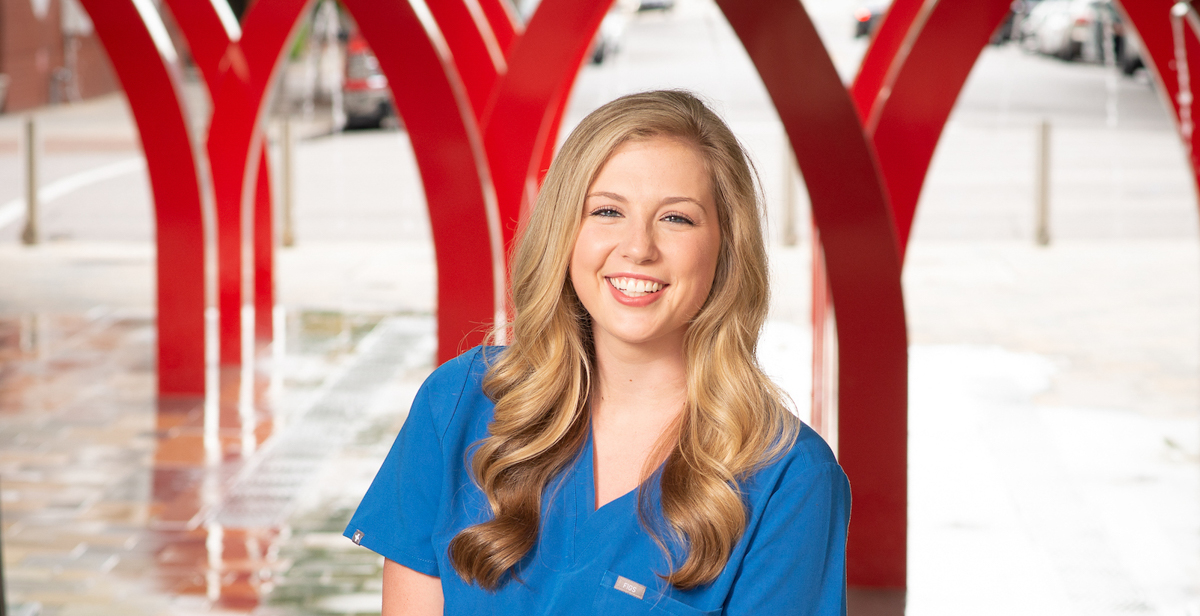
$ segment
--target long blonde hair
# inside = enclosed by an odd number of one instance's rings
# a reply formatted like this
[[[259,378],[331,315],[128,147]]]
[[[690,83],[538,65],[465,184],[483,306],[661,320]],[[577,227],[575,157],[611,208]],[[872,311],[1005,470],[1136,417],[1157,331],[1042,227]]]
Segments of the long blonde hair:
[[[738,490],[739,481],[783,452],[794,439],[800,424],[788,410],[783,394],[758,367],[755,348],[768,309],[768,273],[757,178],[741,145],[720,118],[693,95],[679,91],[657,91],[624,96],[595,110],[572,132],[550,168],[513,256],[511,345],[490,364],[483,389],[495,403],[495,418],[472,457],[473,476],[490,502],[492,519],[465,529],[452,539],[449,550],[455,569],[464,580],[494,591],[537,541],[543,491],[575,459],[586,443],[594,356],[589,318],[575,293],[567,273],[588,189],[615,149],[625,141],[664,137],[680,139],[696,148],[707,164],[718,212],[721,243],[712,291],[686,332],[687,402],[660,477],[662,513],[668,528],[654,528],[645,515],[648,505],[639,489],[639,517],[671,561],[668,541],[687,553],[681,565],[663,577],[681,590],[711,582],[720,574],[746,525],[746,507]]]

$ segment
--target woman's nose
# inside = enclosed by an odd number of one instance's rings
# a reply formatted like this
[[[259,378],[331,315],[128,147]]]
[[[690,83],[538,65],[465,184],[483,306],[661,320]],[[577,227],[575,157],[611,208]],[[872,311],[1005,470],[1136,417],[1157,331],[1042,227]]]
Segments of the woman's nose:
[[[630,225],[629,232],[622,243],[623,257],[635,263],[642,263],[652,261],[657,258],[658,254],[653,229],[648,225]]]

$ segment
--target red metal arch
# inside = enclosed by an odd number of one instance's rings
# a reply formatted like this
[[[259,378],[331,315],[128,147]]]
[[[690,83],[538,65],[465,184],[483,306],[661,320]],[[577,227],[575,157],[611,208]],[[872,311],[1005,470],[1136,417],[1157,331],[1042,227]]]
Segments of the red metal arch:
[[[1007,10],[1007,1],[989,0],[981,5],[917,0],[897,0],[867,54],[851,93],[879,155],[881,169],[886,177],[901,250],[907,245],[919,195],[940,133],[974,63]],[[1143,0],[1117,3],[1120,10],[1140,34],[1151,70],[1178,125],[1181,121],[1178,80],[1170,13],[1173,0]],[[1196,184],[1200,189],[1200,155],[1197,151],[1195,130],[1190,134],[1181,134]],[[1184,34],[1187,57],[1200,60],[1200,43],[1189,27]],[[1200,61],[1188,63],[1191,83],[1200,83]]]
[[[503,306],[504,274],[500,250],[499,219],[482,138],[465,90],[451,59],[439,52],[407,2],[378,2],[374,0],[343,0],[378,58],[393,90],[398,110],[404,119],[420,171],[428,205],[438,268],[438,362],[450,360],[462,349],[479,343]]]
[[[186,38],[194,60],[202,75],[214,104],[219,90],[224,72],[230,68],[228,61],[223,63],[230,46],[240,40],[240,26],[234,24],[237,30],[231,33],[222,22],[216,1],[224,4],[225,0],[167,0],[167,4]],[[254,275],[255,337],[261,343],[269,342],[273,336],[273,315],[275,302],[273,217],[270,180],[270,168],[267,149],[263,148],[257,164],[254,204]]]
[[[860,117],[864,119],[872,117],[872,109],[878,100],[889,70],[897,58],[901,59],[908,54],[905,43],[924,4],[924,0],[894,0],[872,38],[869,46],[860,64],[858,73],[851,87],[851,93]]]
[[[909,32],[890,60],[881,53],[868,53],[857,82],[851,88],[862,110],[866,101],[871,100],[869,115],[862,115],[867,133],[872,139],[887,186],[902,258],[906,249],[921,190],[940,135],[971,70],[996,29],[1009,11],[1011,0],[977,0],[973,2],[927,2],[915,19],[909,20]],[[893,31],[904,25],[901,21],[885,21],[876,43],[887,44],[897,39]],[[912,2],[902,2],[897,8],[907,10]],[[886,75],[872,90],[877,75]]]
[[[507,63],[504,50],[500,45],[486,16],[476,0],[449,0],[429,3],[429,8],[453,54],[454,63],[466,88],[476,120],[483,115],[498,77],[507,71]]]
[[[222,364],[239,364],[252,358],[242,358],[242,312],[245,301],[243,285],[243,212],[254,207],[258,197],[259,163],[262,158],[262,132],[259,125],[266,93],[272,81],[279,59],[298,22],[308,0],[273,0],[255,3],[245,14],[242,25],[243,35],[239,41],[232,41],[221,58],[219,84],[212,92],[213,112],[207,143],[217,214],[218,276],[218,304],[220,316],[220,355]],[[271,248],[269,213],[265,213],[265,226],[265,251]]]
[[[511,244],[524,208],[528,207],[536,191],[547,150],[552,150],[569,93],[594,36],[612,0],[587,3],[564,0],[543,0],[509,54],[508,71],[499,81],[492,95],[492,101],[482,120],[487,157],[496,187],[505,249]]]
[[[83,0],[82,4],[88,12],[125,91],[137,126],[147,164],[154,200],[157,252],[158,366],[158,392],[164,396],[178,395],[199,396],[205,392],[204,253],[201,188],[194,149],[185,114],[171,42],[155,37],[147,22],[158,19],[157,15],[141,15],[130,0]]]
[[[516,39],[524,32],[524,26],[519,21],[509,0],[464,0],[468,2],[477,2],[488,21],[501,50],[507,55]]]
[[[855,518],[849,553],[850,580],[856,585],[902,587],[905,580],[905,476],[906,370],[904,319],[899,280],[901,256],[933,147],[973,62],[1002,13],[1000,0],[979,4],[899,0],[867,55],[852,101],[840,84],[802,6],[793,0],[721,0],[721,5],[758,68],[779,111],[808,182],[838,311],[841,459],[856,485]],[[396,103],[408,124],[430,207],[439,271],[439,360],[453,356],[462,345],[476,343],[498,309],[503,276],[501,255],[552,147],[571,84],[607,4],[545,0],[524,36],[505,0],[461,0],[471,20],[441,18],[451,40],[486,41],[481,12],[511,68],[489,87],[487,70],[463,83],[467,43],[451,43],[465,61],[458,69],[429,39],[407,2],[348,1],[393,84],[402,84]],[[84,0],[127,92],[144,141],[155,199],[158,238],[160,391],[166,394],[203,392],[203,274],[200,185],[176,83],[144,20],[128,0]],[[225,69],[212,84],[215,112],[209,146],[219,207],[223,333],[223,356],[240,351],[241,290],[241,212],[264,183],[254,181],[262,138],[257,126],[264,91],[302,0],[260,0],[247,16],[246,31],[259,31],[232,45],[212,35],[192,50]],[[1126,2],[1123,10],[1142,35],[1151,67],[1179,118],[1168,0]],[[854,114],[855,105],[866,119],[880,162]],[[1191,33],[1186,42],[1189,57],[1200,58],[1200,45]],[[1194,132],[1185,140],[1196,175]],[[1189,64],[1193,83],[1200,83],[1199,61]],[[484,90],[490,103],[478,107]],[[484,117],[482,135],[475,118]]]
[[[900,260],[883,181],[851,100],[802,5],[792,0],[717,0],[724,13],[750,55],[778,111],[808,185],[814,219],[824,242],[829,281],[836,304],[839,347],[839,458],[854,486],[855,498],[847,560],[849,581],[854,585],[903,588],[906,580],[907,392],[907,344],[900,278]]]
[[[1179,87],[1170,12],[1175,3],[1171,0],[1118,0],[1117,7],[1125,16],[1126,22],[1133,24],[1143,44],[1143,59],[1158,85],[1177,127],[1180,127],[1181,110],[1179,96]],[[1197,35],[1187,24],[1183,24],[1184,45],[1188,60],[1189,76],[1194,99],[1200,85],[1200,43],[1197,39]],[[1200,191],[1200,155],[1197,151],[1197,132],[1194,128],[1190,136],[1184,136],[1181,130],[1181,140],[1187,153],[1195,184]],[[1197,121],[1193,112],[1193,124]]]
[[[921,190],[939,135],[975,61],[1009,6],[1002,0],[989,0],[974,4],[896,0],[866,55],[852,91],[868,131],[872,136],[889,188],[902,250],[906,247]],[[1140,0],[1136,2],[1118,2],[1117,7],[1140,34],[1150,69],[1178,126],[1180,114],[1173,38],[1170,15],[1173,0]],[[1196,185],[1200,187],[1200,168],[1194,134],[1184,142]],[[1200,58],[1200,43],[1189,29],[1185,36],[1187,53],[1192,58]],[[1200,78],[1200,61],[1188,64],[1193,84]]]

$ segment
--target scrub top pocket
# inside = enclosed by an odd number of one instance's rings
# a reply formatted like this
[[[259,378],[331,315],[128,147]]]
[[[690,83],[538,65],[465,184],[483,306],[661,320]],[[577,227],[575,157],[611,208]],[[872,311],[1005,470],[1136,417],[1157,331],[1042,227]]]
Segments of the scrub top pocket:
[[[697,609],[669,597],[664,596],[649,588],[643,588],[644,594],[640,599],[634,594],[618,588],[619,574],[606,570],[601,578],[592,613],[601,616],[638,616],[642,615],[701,616],[718,616],[722,610],[705,611]]]

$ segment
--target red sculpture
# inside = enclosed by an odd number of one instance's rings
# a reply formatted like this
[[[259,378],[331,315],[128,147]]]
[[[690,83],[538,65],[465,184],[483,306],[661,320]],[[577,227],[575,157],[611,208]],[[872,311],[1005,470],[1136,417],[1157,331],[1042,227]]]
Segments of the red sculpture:
[[[125,91],[138,129],[146,160],[153,195],[157,249],[156,266],[158,325],[158,391],[162,396],[201,395],[205,392],[205,282],[201,187],[193,143],[182,101],[176,55],[156,13],[140,14],[138,8],[150,5],[133,3],[128,0],[83,0]]]
[[[869,46],[861,62],[857,76],[851,87],[851,93],[860,117],[864,119],[864,125],[869,127],[873,125],[873,107],[880,99],[879,94],[883,87],[890,68],[896,59],[907,54],[907,50],[901,53],[908,36],[915,32],[912,26],[925,5],[924,0],[894,0],[872,38]]]
[[[428,204],[438,271],[438,362],[444,361],[480,342],[503,308],[504,276],[496,201],[482,140],[465,88],[451,59],[427,34],[410,5],[402,2],[379,2],[375,0],[345,0],[345,6],[354,15],[362,34],[372,47],[390,84],[401,84],[394,89],[398,111],[404,119],[421,174]]]
[[[781,117],[808,185],[819,243],[814,310],[819,371],[836,375],[838,453],[855,487],[855,501],[848,562],[851,585],[902,589],[906,583],[906,336],[900,278],[902,260],[926,172],[942,128],[976,58],[1008,8],[1007,0],[968,2],[897,0],[876,37],[850,92],[842,85],[802,5],[794,0],[717,0],[756,66]],[[524,29],[505,0],[447,0],[429,3],[441,35],[427,31],[407,1],[345,0],[391,83],[411,139],[428,202],[438,269],[438,360],[446,360],[477,341],[504,315],[505,252],[546,168],[572,84],[609,3],[545,0]],[[221,20],[216,1],[169,0],[212,94],[214,109],[206,149],[216,203],[222,362],[242,363],[245,247],[253,243],[257,338],[270,338],[272,251],[269,188],[260,122],[263,100],[281,54],[306,4],[304,0],[257,0],[245,16],[241,32]],[[156,34],[162,28],[149,3],[132,0],[83,0],[129,97],[149,164],[158,232],[159,392],[166,395],[204,392],[204,274],[201,181],[173,66],[173,49]],[[1189,22],[1171,20],[1171,0],[1127,0],[1120,10],[1141,35],[1152,72],[1168,96],[1196,174],[1191,88],[1180,89],[1179,60],[1200,59],[1200,44]],[[243,233],[243,213],[254,207],[254,232]],[[823,337],[836,305],[836,340]],[[1197,84],[1200,61],[1189,61],[1186,77]],[[1178,32],[1186,53],[1179,57],[1173,42]]]
[[[268,66],[251,67],[240,46],[243,31],[229,10],[211,1],[168,0],[168,5],[180,26],[208,88],[214,109],[208,133],[209,155],[217,199],[220,306],[220,359],[222,364],[239,364],[242,360],[242,247],[248,243],[253,247],[253,288],[256,340],[269,343],[273,334],[274,282],[274,246],[269,166],[266,151],[262,146],[262,132],[257,126],[263,94],[271,79],[276,61],[267,51],[254,61]],[[290,32],[288,25],[296,22],[306,2],[265,3],[269,9],[252,8],[245,19],[253,40],[263,38],[253,30],[263,28],[262,23],[283,24],[271,33],[276,40],[264,41],[257,49],[268,50],[271,44],[278,43],[277,56]],[[257,88],[257,104],[252,101],[241,107],[230,104],[218,104],[223,84],[249,79],[252,71],[259,83],[225,87]],[[241,235],[240,213],[249,203],[253,204],[253,232],[247,243]],[[235,151],[259,149],[257,165],[239,165]],[[239,114],[246,115],[253,126],[251,135],[245,134],[246,121],[237,130],[231,118]],[[291,21],[265,21],[251,16],[264,11],[276,11],[267,19]],[[253,182],[253,196],[244,195],[247,182]],[[244,145],[234,147],[238,140],[247,141]],[[214,147],[216,152],[229,153],[213,157]],[[228,12],[223,21],[221,10]]]
[[[802,5],[791,0],[717,1],[749,53],[779,113],[808,186],[814,220],[822,239],[830,286],[837,311],[838,356],[838,456],[853,484],[855,500],[847,563],[850,584],[899,588],[905,584],[907,452],[907,343],[900,279],[900,260],[882,179],[852,102]]]
[[[572,84],[611,1],[579,2],[572,0],[543,0],[524,31],[513,45],[508,61],[508,70],[498,81],[486,113],[481,118],[488,159],[495,184],[502,223],[502,233],[506,250],[511,244],[524,209],[532,203],[542,175],[546,169]]]
[[[893,23],[890,12],[881,25],[880,42],[890,42],[898,37],[894,31],[903,28],[908,31],[903,46],[893,49],[891,57],[874,51],[873,43],[852,89],[862,111],[870,100],[869,112],[860,112],[867,134],[871,137],[888,188],[901,256],[906,250],[919,195],[941,132],[976,60],[1010,9],[1011,0],[978,0],[974,2],[926,2],[917,18],[905,24],[901,19]],[[874,79],[880,74],[886,75],[880,82]]]
[[[1200,32],[1185,18],[1180,20],[1177,27],[1172,23],[1171,11],[1178,5],[1182,15],[1195,9],[1188,3],[1169,0],[1120,0],[1117,5],[1127,23],[1133,23],[1143,44],[1143,60],[1161,90],[1180,131],[1181,140],[1184,146],[1196,185],[1200,189],[1200,166],[1196,148],[1195,113],[1193,107],[1196,96],[1195,89],[1200,83]],[[1176,42],[1178,37],[1182,37],[1184,57],[1188,69],[1186,79],[1192,90],[1181,98]]]
[[[220,358],[222,364],[240,364],[253,358],[243,356],[244,257],[244,250],[249,247],[253,256],[253,234],[245,238],[242,221],[244,210],[255,207],[264,136],[259,124],[268,87],[272,83],[278,61],[306,4],[306,0],[275,0],[254,3],[243,18],[241,39],[230,42],[221,58],[219,84],[211,93],[214,107],[206,143],[216,205],[217,219],[218,306],[220,317]],[[270,219],[269,209],[265,212],[256,212],[256,217],[267,223]]]
[[[492,27],[479,4],[471,0],[432,2],[428,6],[449,46],[453,51],[454,64],[466,88],[474,116],[478,120],[485,112],[498,77],[507,71],[506,46],[502,48]],[[509,43],[513,40],[510,34]]]

